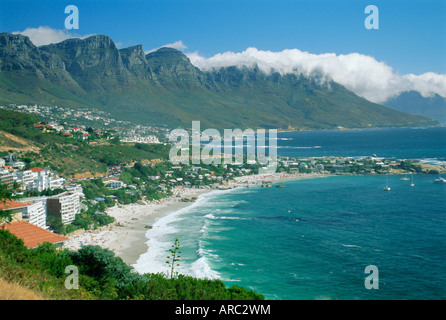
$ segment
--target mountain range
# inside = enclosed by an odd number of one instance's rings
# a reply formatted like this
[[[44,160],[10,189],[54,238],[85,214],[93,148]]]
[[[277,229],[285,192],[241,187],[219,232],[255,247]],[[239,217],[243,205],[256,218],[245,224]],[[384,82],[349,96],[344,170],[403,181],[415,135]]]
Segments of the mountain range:
[[[141,45],[118,49],[112,39],[103,35],[92,36],[85,39],[69,39],[58,43],[36,47],[28,37],[18,34],[0,33],[0,104],[37,104],[95,108],[109,112],[117,118],[143,124],[190,127],[193,120],[200,120],[202,127],[227,128],[273,128],[299,130],[317,129],[412,126],[427,126],[438,125],[437,121],[425,117],[412,115],[374,103],[360,97],[334,81],[325,80],[316,73],[308,77],[298,74],[264,73],[257,67],[228,67],[203,71],[191,64],[186,55],[176,49],[163,47],[146,55]]]
[[[443,97],[437,94],[431,95],[433,96],[423,97],[418,91],[405,91],[396,96],[389,99],[385,102],[383,104],[394,109],[411,114],[425,116],[434,119],[438,121],[444,125],[446,125],[446,98]]]

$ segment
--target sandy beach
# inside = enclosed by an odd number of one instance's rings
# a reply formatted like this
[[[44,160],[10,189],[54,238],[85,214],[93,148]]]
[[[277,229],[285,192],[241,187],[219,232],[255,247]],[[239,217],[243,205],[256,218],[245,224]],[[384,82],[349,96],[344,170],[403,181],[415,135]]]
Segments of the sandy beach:
[[[181,201],[185,198],[190,199],[213,190],[210,189],[176,188],[172,196],[161,200],[157,201],[126,205],[117,205],[107,210],[107,214],[115,218],[115,222],[109,225],[96,230],[86,231],[78,231],[68,235],[69,239],[64,243],[64,247],[73,250],[78,250],[83,245],[97,245],[111,250],[125,262],[130,265],[134,264],[138,260],[139,256],[147,251],[147,240],[145,236],[146,232],[158,218],[164,215],[179,210],[193,203]]]
[[[79,231],[68,235],[69,239],[64,243],[64,247],[73,250],[77,250],[84,245],[97,245],[111,250],[125,262],[130,265],[135,264],[140,256],[140,255],[148,251],[146,233],[152,226],[158,218],[192,204],[193,202],[182,201],[182,199],[190,199],[215,190],[210,188],[203,189],[187,188],[174,188],[172,196],[158,201],[144,202],[136,204],[124,205],[117,205],[107,210],[107,214],[115,218],[114,223],[96,230],[88,231]],[[275,173],[274,174],[252,175],[234,178],[234,181],[222,186],[225,188],[233,188],[247,185],[248,184],[261,184],[262,182],[273,183],[290,180],[295,180],[327,176],[326,174],[297,174]]]

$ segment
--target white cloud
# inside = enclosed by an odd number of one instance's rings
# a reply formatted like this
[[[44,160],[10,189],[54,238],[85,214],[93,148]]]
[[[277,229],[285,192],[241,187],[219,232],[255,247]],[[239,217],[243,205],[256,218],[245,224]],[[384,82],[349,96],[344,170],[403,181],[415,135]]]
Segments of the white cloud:
[[[145,50],[145,54],[147,54],[156,51],[161,48],[164,47],[168,47],[173,48],[178,50],[182,50],[187,49],[187,46],[181,41],[183,40],[179,40],[169,44],[164,45],[161,47],[153,49],[146,51]]]
[[[381,103],[403,91],[412,90],[418,91],[424,96],[429,96],[436,93],[446,98],[446,75],[429,72],[419,75],[410,74],[400,75],[384,62],[378,61],[372,57],[357,53],[353,53],[345,55],[337,55],[333,53],[313,54],[295,49],[289,49],[278,52],[264,51],[253,48],[249,48],[240,53],[229,52],[221,53],[209,58],[202,57],[196,52],[187,54],[192,64],[203,70],[232,66],[245,66],[249,67],[257,64],[260,69],[265,72],[277,71],[282,74],[291,73],[300,73],[308,76],[314,72],[318,72],[331,79],[343,85],[348,89],[369,100],[377,103]]]
[[[16,34],[21,34],[30,38],[34,45],[39,46],[60,42],[68,39],[75,38],[79,38],[83,39],[88,37],[92,35],[81,36],[76,34],[69,33],[65,30],[59,30],[44,26],[41,26],[37,28],[28,28],[23,31],[16,31],[11,33]]]

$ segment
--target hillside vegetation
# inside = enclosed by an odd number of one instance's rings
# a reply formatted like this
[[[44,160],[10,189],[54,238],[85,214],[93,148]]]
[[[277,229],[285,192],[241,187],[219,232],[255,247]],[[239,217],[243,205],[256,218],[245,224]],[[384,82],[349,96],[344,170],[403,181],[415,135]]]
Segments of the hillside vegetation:
[[[69,299],[84,300],[98,299],[103,300],[116,300],[120,299],[137,300],[264,300],[262,295],[237,286],[227,288],[222,281],[199,279],[188,276],[180,275],[170,278],[163,274],[140,274],[133,272],[133,268],[124,263],[121,258],[115,256],[112,251],[95,246],[85,246],[76,252],[65,249],[61,250],[48,243],[44,243],[37,248],[30,250],[25,247],[22,240],[17,238],[8,231],[0,230],[0,292],[5,288],[14,288],[14,295],[9,296],[10,299],[40,299],[63,300]],[[65,285],[66,278],[72,273],[64,271],[67,266],[76,266],[79,272],[78,289]],[[5,293],[0,293],[0,297],[5,295]]]
[[[167,159],[169,150],[168,146],[162,145],[124,144],[115,139],[94,144],[90,144],[86,141],[64,137],[62,133],[43,133],[35,128],[34,124],[39,123],[40,119],[36,116],[4,109],[0,109],[0,130],[4,131],[0,136],[1,155],[7,155],[11,151],[24,160],[28,168],[36,166],[43,167],[49,167],[68,179],[101,175],[106,175],[108,166],[123,165],[138,161],[156,159]]]

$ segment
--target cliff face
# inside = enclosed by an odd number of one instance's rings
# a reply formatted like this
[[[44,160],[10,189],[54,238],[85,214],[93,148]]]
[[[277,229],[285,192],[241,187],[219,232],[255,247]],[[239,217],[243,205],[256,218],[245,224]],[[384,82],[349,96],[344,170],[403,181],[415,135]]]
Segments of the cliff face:
[[[64,63],[59,56],[39,50],[28,38],[21,35],[17,35],[2,33],[0,36],[0,70],[5,72],[10,71],[20,71],[34,73],[40,77],[47,77],[53,79],[59,78],[64,79],[71,77],[66,71]]]
[[[106,84],[111,85],[115,85],[128,82],[129,78],[129,74],[122,61],[120,53],[112,40],[106,36],[93,36],[83,40],[79,39],[71,39],[55,44],[39,47],[40,52],[45,52],[51,55],[59,56],[63,62],[66,70],[73,78],[77,82],[88,91],[88,86],[91,85],[97,89]]]
[[[370,102],[357,96],[333,81],[323,81],[316,75],[310,77],[294,74],[265,73],[255,66],[251,68],[228,67],[204,72],[192,65],[186,54],[171,48],[162,48],[146,55],[140,45],[119,50],[111,38],[99,35],[83,39],[71,39],[55,44],[37,47],[25,36],[2,33],[0,37],[0,103],[38,103],[51,105],[88,106],[103,109],[122,119],[147,123],[190,126],[191,120],[200,120],[204,126],[221,128],[242,127],[329,129],[339,126],[348,127],[404,126],[411,125],[436,125],[434,121],[422,117],[412,116]]]
[[[142,45],[135,46],[119,50],[123,64],[128,70],[139,76],[146,77],[148,76],[148,65],[144,51]]]

